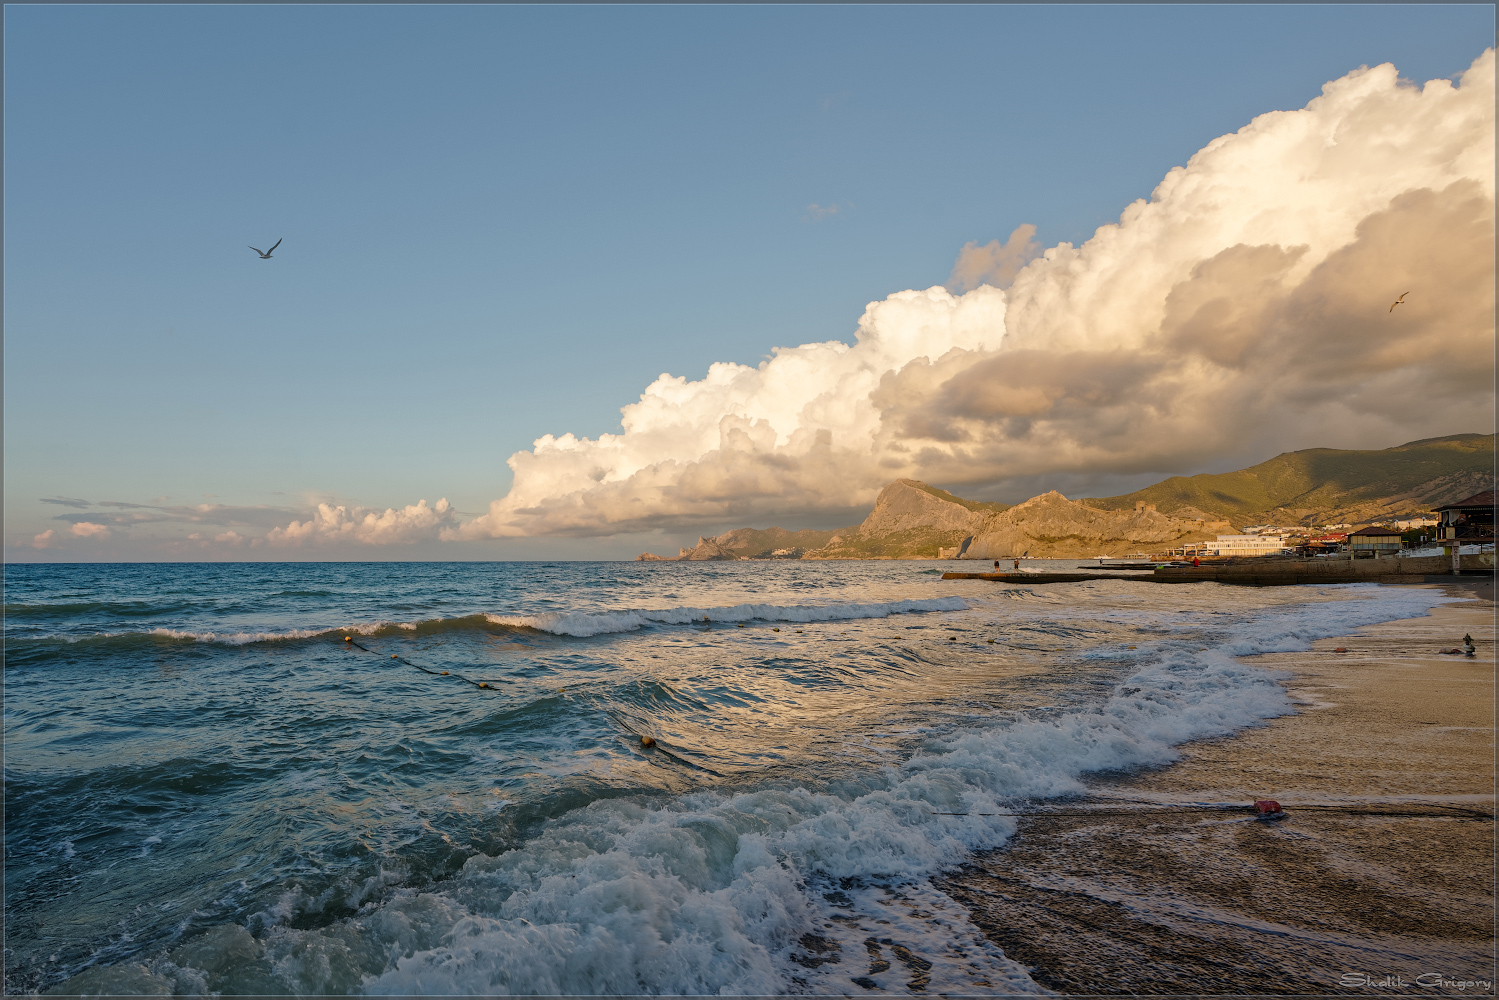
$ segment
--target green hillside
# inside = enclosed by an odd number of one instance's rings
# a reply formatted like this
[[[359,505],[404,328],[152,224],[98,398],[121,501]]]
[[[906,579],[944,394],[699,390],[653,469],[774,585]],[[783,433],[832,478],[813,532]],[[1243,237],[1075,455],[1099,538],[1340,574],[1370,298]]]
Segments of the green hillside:
[[[1258,519],[1317,523],[1343,517],[1354,519],[1422,510],[1493,487],[1495,435],[1466,434],[1415,441],[1389,449],[1370,451],[1314,449],[1283,454],[1248,469],[1228,473],[1175,477],[1125,496],[1083,500],[1087,506],[1107,510],[1131,509],[1138,502],[1156,505],[1163,514],[1187,508],[1227,517],[1240,524]]]

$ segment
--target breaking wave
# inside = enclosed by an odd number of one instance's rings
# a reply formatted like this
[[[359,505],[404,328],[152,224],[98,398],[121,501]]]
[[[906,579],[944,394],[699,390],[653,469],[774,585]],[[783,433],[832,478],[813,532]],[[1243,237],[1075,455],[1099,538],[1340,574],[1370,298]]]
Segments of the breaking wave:
[[[494,624],[530,628],[555,634],[579,637],[630,631],[656,624],[687,624],[698,622],[740,623],[758,620],[806,623],[881,618],[895,614],[966,610],[969,605],[962,597],[940,598],[817,606],[749,604],[710,608],[682,607],[654,610],[636,610],[554,613],[524,616],[485,616]]]
[[[1168,763],[1184,741],[1226,733],[1293,710],[1273,674],[1235,659],[1246,654],[1307,648],[1310,641],[1376,622],[1424,614],[1446,598],[1427,591],[1369,590],[1344,600],[1266,610],[1251,620],[1228,621],[1216,640],[1166,636],[1138,651],[1143,662],[1100,703],[1051,717],[1025,718],[932,741],[902,764],[818,788],[797,786],[708,791],[656,798],[602,799],[549,821],[525,843],[495,855],[475,854],[449,882],[426,888],[399,888],[345,921],[309,931],[293,926],[301,901],[290,897],[258,919],[268,932],[240,944],[300,991],[393,994],[590,994],[656,992],[675,994],[847,993],[851,979],[880,968],[879,988],[939,992],[1022,994],[1045,992],[971,924],[964,910],[931,886],[930,878],[978,849],[1000,846],[1015,832],[1015,820],[1003,814],[1018,803],[1080,793],[1087,773]],[[741,606],[718,610],[749,618],[771,610]],[[370,959],[361,965],[346,958],[354,941]],[[850,607],[782,611],[851,615]],[[696,609],[676,609],[671,620],[693,620]]]
[[[108,644],[171,641],[212,643],[231,646],[335,638],[350,634],[369,637],[425,635],[442,632],[505,629],[525,629],[578,638],[631,631],[651,625],[679,625],[704,622],[739,623],[759,620],[807,623],[881,618],[896,614],[966,610],[970,605],[960,597],[816,606],[745,604],[726,607],[680,607],[650,610],[584,611],[522,615],[479,614],[403,622],[377,621],[343,626],[244,631],[158,627],[143,631],[96,632],[82,635],[23,635],[12,637],[11,642],[57,642],[69,644]]]

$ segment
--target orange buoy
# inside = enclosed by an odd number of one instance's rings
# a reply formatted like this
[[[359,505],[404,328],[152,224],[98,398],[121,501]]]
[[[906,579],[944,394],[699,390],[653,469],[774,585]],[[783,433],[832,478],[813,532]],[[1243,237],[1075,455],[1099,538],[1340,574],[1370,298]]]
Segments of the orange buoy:
[[[441,675],[445,675],[443,676],[449,675],[449,671],[441,671]]]
[[[1349,652],[1346,647],[1336,647],[1333,652],[1342,653]]]
[[[394,659],[398,659],[398,658],[397,654],[391,654],[391,658]]]
[[[478,682],[477,686],[480,688],[487,688],[490,686],[485,682]]]
[[[1277,800],[1259,800],[1254,803],[1253,808],[1257,819],[1278,819],[1285,816],[1285,812]]]
[[[353,639],[349,636],[345,636],[344,639],[345,642],[351,642],[352,640]]]
[[[647,735],[640,738],[641,746],[647,748],[653,747],[656,745],[656,741],[651,737]]]
[[[772,629],[774,630],[772,631],[779,632],[780,630],[780,628],[776,627]]]

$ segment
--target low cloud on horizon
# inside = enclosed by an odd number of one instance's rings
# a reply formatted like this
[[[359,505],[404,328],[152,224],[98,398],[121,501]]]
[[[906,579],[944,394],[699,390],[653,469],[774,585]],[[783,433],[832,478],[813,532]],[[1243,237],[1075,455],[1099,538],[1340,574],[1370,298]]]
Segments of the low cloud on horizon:
[[[204,526],[182,545],[288,551],[332,546],[380,546],[542,536],[582,538],[845,515],[898,476],[917,478],[984,499],[1049,476],[1072,481],[1177,474],[1252,464],[1280,452],[1309,447],[1384,447],[1421,438],[1493,428],[1494,51],[1488,50],[1454,83],[1402,81],[1391,64],[1362,68],[1330,83],[1305,108],[1262,114],[1237,132],[1216,138],[1085,243],[1040,247],[1033,224],[1018,225],[1005,240],[962,246],[946,286],[900,291],[867,306],[853,339],[775,348],[759,367],[716,362],[699,381],[663,373],[622,411],[622,431],[593,438],[548,434],[509,458],[513,488],[480,516],[465,518],[443,499],[381,510],[334,503],[292,507],[105,505],[60,496],[42,502],[72,508],[32,544],[49,549],[164,520]],[[832,216],[839,206],[810,205],[808,221]]]

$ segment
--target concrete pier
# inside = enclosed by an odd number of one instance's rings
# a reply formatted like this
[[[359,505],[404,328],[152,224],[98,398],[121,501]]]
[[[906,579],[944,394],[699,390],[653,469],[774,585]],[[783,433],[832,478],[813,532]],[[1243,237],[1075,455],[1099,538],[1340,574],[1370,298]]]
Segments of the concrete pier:
[[[1150,573],[1127,574],[1081,571],[1028,573],[1020,572],[982,573],[944,573],[942,579],[978,579],[1013,584],[1047,584],[1109,579],[1120,579],[1160,583],[1214,582],[1255,586],[1278,586],[1302,584],[1370,582],[1439,582],[1452,579],[1452,557],[1444,555],[1427,557],[1360,559],[1291,558],[1262,557],[1233,562],[1159,568]],[[1495,557],[1493,552],[1461,556],[1461,575],[1492,575],[1495,571]]]

